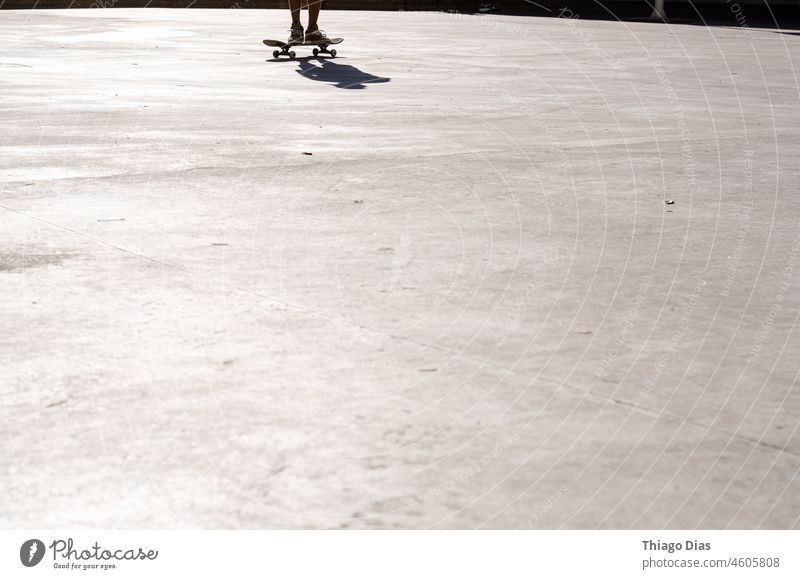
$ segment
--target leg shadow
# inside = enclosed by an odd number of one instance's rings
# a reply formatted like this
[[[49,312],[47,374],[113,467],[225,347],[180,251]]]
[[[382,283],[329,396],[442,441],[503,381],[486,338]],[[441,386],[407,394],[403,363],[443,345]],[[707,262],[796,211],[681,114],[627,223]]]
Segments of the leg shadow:
[[[354,66],[335,63],[330,59],[321,60],[321,64],[317,65],[307,59],[298,61],[297,73],[312,80],[328,83],[338,88],[351,89],[364,89],[369,84],[390,82],[391,78],[374,76],[361,70]]]

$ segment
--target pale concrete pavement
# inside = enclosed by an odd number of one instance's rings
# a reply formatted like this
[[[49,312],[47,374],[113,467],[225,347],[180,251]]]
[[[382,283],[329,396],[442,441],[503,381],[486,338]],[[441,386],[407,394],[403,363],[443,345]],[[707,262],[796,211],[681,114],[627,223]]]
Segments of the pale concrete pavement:
[[[2,129],[0,144],[2,437],[0,519],[3,527],[403,527],[625,527],[789,528],[800,526],[800,404],[797,321],[800,238],[798,64],[800,37],[772,31],[442,14],[330,12],[321,27],[345,39],[336,60],[273,61],[261,38],[284,36],[286,13],[266,11],[108,10],[0,12],[4,33],[0,54]]]

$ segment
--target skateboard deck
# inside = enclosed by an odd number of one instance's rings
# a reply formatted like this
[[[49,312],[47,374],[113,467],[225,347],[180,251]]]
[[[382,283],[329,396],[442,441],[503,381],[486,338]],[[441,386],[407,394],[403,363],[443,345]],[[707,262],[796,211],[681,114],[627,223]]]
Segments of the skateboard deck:
[[[334,58],[337,53],[336,49],[328,49],[328,46],[341,43],[344,39],[342,38],[332,38],[325,41],[313,41],[309,42],[305,41],[287,43],[282,41],[269,39],[262,40],[265,45],[280,49],[273,51],[273,57],[278,58],[283,55],[287,56],[292,59],[296,57],[296,53],[291,49],[296,46],[315,46],[312,52],[315,57],[321,53],[329,54]]]

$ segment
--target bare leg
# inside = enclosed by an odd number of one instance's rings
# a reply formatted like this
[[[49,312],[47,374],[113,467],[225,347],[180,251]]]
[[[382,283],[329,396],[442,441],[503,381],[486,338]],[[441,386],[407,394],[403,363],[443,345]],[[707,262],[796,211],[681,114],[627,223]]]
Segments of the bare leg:
[[[292,28],[301,28],[302,26],[300,18],[301,4],[302,0],[288,0],[291,13],[292,21]]]
[[[318,28],[318,17],[320,12],[322,0],[308,0],[308,25],[307,30],[310,32],[316,31]]]

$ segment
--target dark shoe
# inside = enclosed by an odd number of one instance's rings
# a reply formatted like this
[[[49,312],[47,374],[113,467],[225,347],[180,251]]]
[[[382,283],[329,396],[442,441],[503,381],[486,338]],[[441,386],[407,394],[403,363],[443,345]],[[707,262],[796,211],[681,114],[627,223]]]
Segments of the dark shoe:
[[[317,30],[307,32],[305,36],[305,42],[312,43],[324,44],[330,41],[330,40],[322,30],[317,29]]]
[[[292,27],[294,28],[290,28],[290,35],[288,41],[290,43],[303,42],[304,38],[304,30],[302,27],[296,28]]]

